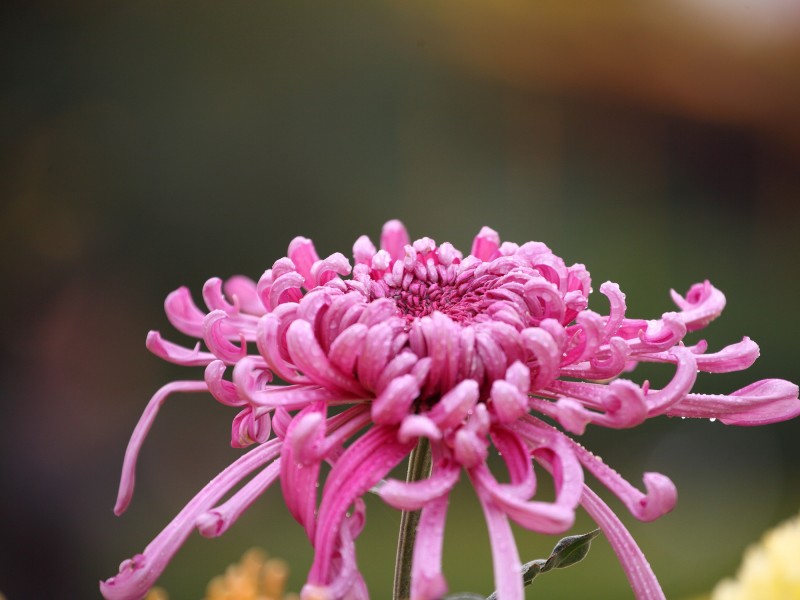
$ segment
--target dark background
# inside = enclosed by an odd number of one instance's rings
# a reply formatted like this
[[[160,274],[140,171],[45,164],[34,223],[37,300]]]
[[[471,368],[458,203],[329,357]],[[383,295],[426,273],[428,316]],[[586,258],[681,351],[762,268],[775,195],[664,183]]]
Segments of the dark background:
[[[2,268],[0,375],[0,589],[9,598],[98,598],[97,580],[114,574],[120,561],[139,551],[205,482],[239,453],[228,446],[231,411],[198,394],[169,401],[144,448],[133,506],[121,520],[111,514],[127,437],[151,393],[170,379],[202,376],[161,363],[143,348],[151,327],[178,341],[161,312],[165,294],[185,283],[198,294],[206,278],[241,273],[258,278],[300,233],[314,239],[321,255],[348,250],[362,232],[377,238],[384,220],[400,217],[415,238],[426,235],[468,250],[473,235],[486,224],[511,241],[543,240],[569,263],[584,262],[598,284],[611,278],[626,290],[630,316],[654,317],[672,308],[668,292],[708,278],[728,295],[728,308],[704,335],[715,349],[749,334],[760,343],[763,356],[748,373],[700,377],[697,390],[726,393],[766,376],[800,380],[796,361],[800,177],[800,14],[792,2],[606,2],[591,8],[556,1],[262,2],[10,2],[0,9],[0,264]],[[671,599],[703,593],[735,569],[743,549],[766,529],[797,511],[800,500],[798,422],[753,429],[728,428],[718,423],[657,419],[629,432],[590,430],[583,441],[639,486],[642,471],[657,470],[671,476],[681,492],[676,510],[656,523],[637,524],[615,499],[610,500],[637,537]],[[291,588],[299,590],[310,563],[309,545],[284,508],[276,486],[221,540],[192,537],[162,578],[174,598],[199,598],[207,581],[255,543],[291,562]],[[491,567],[482,515],[467,485],[452,499],[444,567],[452,590],[492,591]],[[626,580],[605,540],[599,539],[584,564],[536,579],[537,598],[630,598]],[[398,515],[370,499],[367,530],[359,541],[359,561],[375,598],[388,598]],[[547,555],[555,539],[519,530],[518,543],[524,561]],[[666,366],[633,374],[662,383],[672,370]],[[592,528],[583,515],[575,531]]]

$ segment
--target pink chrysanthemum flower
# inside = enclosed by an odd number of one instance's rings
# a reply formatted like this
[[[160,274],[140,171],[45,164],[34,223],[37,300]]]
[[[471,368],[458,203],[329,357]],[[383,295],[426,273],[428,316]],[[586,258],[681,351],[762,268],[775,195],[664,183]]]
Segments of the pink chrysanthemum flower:
[[[725,303],[724,295],[707,282],[694,285],[685,297],[671,293],[679,310],[650,321],[625,316],[625,296],[614,282],[599,286],[611,307],[606,317],[587,308],[591,278],[582,264],[569,267],[542,243],[502,243],[492,229],[481,229],[467,258],[450,244],[423,238],[411,243],[402,223],[390,220],[383,229],[379,251],[365,235],[353,247],[354,266],[339,252],[320,260],[310,240],[298,237],[257,283],[244,277],[208,280],[202,292],[209,313],[196,307],[186,287],[174,291],[165,302],[168,319],[180,332],[204,341],[207,350],[182,348],[150,332],[146,346],[159,357],[181,365],[206,367],[204,380],[171,382],[155,394],[134,431],[125,459],[116,513],[124,512],[132,496],[136,456],[161,404],[171,393],[209,391],[219,402],[240,409],[231,426],[234,447],[254,446],[202,489],[144,551],[121,565],[119,574],[100,584],[106,599],[141,599],[194,528],[206,536],[219,536],[278,478],[288,508],[307,533],[316,553],[303,592],[303,599],[367,598],[366,586],[356,566],[354,543],[364,524],[363,495],[373,489],[391,506],[404,510],[422,509],[413,554],[411,600],[439,599],[447,589],[440,565],[448,494],[463,472],[470,479],[483,509],[490,536],[498,597],[508,600],[523,599],[520,562],[508,519],[534,531],[555,535],[569,529],[580,504],[601,527],[621,561],[637,598],[664,598],[658,582],[630,535],[604,502],[584,484],[584,471],[592,473],[640,520],[652,520],[673,509],[677,490],[664,474],[644,473],[644,494],[566,434],[581,435],[588,424],[625,429],[659,415],[720,419],[724,424],[761,425],[800,415],[797,385],[777,379],[759,381],[727,396],[690,393],[698,372],[728,372],[748,368],[758,356],[758,346],[748,338],[709,355],[704,342],[684,347],[685,333],[702,328],[719,315]],[[423,438],[430,440],[433,468],[428,479],[409,483],[385,478]],[[673,363],[673,379],[660,391],[618,377],[639,362]],[[556,493],[552,502],[536,501],[536,463],[552,476]],[[499,483],[485,462],[492,446],[503,456],[510,482]],[[333,465],[321,492],[317,488],[322,461]]]

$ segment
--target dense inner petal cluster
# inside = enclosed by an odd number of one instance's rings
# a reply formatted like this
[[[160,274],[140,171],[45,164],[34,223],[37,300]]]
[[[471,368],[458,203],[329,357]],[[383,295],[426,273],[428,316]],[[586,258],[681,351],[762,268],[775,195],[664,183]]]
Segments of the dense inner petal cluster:
[[[257,282],[244,277],[208,280],[202,292],[208,311],[198,309],[186,287],[174,291],[165,302],[167,317],[178,330],[205,343],[186,349],[150,332],[146,346],[158,356],[181,365],[206,367],[203,381],[173,382],[156,393],[134,432],[126,456],[116,511],[123,512],[131,498],[137,453],[160,405],[170,393],[208,390],[220,403],[240,409],[232,424],[232,446],[257,445],[207,485],[141,555],[122,564],[120,575],[101,584],[105,598],[140,598],[194,527],[207,536],[221,535],[267,487],[279,478],[290,513],[304,528],[316,552],[303,598],[367,598],[366,588],[355,564],[354,542],[364,525],[363,495],[380,483],[379,496],[399,510],[423,509],[414,554],[412,599],[432,600],[446,593],[440,557],[448,494],[463,472],[470,478],[489,527],[499,597],[522,599],[519,561],[508,520],[542,533],[560,533],[571,526],[579,503],[600,523],[619,555],[638,597],[663,598],[651,570],[615,515],[584,483],[584,470],[594,474],[638,519],[653,520],[671,509],[677,499],[674,485],[663,475],[645,472],[643,493],[566,434],[582,434],[589,424],[615,428],[632,427],[656,415],[717,418],[725,424],[750,425],[780,421],[800,414],[796,385],[777,379],[757,382],[728,396],[691,394],[698,370],[717,373],[746,369],[758,356],[758,346],[748,338],[710,354],[704,341],[685,347],[684,335],[708,325],[724,309],[725,296],[708,282],[695,284],[684,297],[672,292],[678,310],[650,320],[627,318],[624,293],[610,281],[599,287],[609,306],[606,316],[588,309],[592,280],[582,264],[568,266],[542,243],[502,243],[494,230],[483,228],[466,257],[451,245],[424,238],[411,242],[401,222],[386,223],[378,248],[364,235],[353,246],[353,264],[339,252],[320,259],[311,241],[299,236]],[[434,462],[429,479],[419,482],[381,481],[424,438],[429,440]],[[619,377],[640,362],[675,364],[673,379],[660,390]],[[556,498],[548,502],[536,500],[537,476],[534,463],[553,478]],[[510,481],[500,483],[485,464],[492,447],[502,455]],[[333,466],[322,489],[318,490],[322,461]]]

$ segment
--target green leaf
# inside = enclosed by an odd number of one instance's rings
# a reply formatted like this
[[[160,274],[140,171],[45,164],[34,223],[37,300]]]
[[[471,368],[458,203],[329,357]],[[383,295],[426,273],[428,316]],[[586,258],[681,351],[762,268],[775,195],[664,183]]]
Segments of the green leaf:
[[[546,562],[545,567],[541,570],[546,571],[555,568],[565,568],[577,563],[584,559],[589,551],[592,540],[599,534],[600,530],[597,529],[588,533],[579,535],[565,537],[557,543]]]
[[[599,534],[600,530],[596,529],[589,533],[565,537],[558,542],[547,559],[538,559],[522,565],[521,572],[524,586],[530,585],[535,577],[540,574],[551,570],[569,567],[583,560],[589,552],[592,540]],[[497,592],[493,592],[486,600],[497,600]],[[471,595],[457,596],[458,599],[464,598],[464,600],[471,599]]]

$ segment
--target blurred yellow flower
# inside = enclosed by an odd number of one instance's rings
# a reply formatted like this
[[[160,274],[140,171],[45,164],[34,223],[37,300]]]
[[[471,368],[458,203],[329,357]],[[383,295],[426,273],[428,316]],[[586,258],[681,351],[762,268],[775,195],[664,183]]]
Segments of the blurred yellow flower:
[[[263,549],[253,548],[246,552],[238,563],[229,566],[223,575],[216,576],[208,584],[204,600],[300,600],[296,594],[285,594],[285,587],[289,571],[287,564],[282,560],[277,558],[269,559]],[[146,600],[168,600],[169,596],[163,589],[153,588],[147,595]]]
[[[765,534],[760,543],[748,548],[735,579],[726,579],[716,585],[710,600],[785,600],[800,599],[800,515],[787,521]]]

